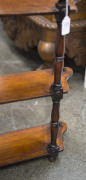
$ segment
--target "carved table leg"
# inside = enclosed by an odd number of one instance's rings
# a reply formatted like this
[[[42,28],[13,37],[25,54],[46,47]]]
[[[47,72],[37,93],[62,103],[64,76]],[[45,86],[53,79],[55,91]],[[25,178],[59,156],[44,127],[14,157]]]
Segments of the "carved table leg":
[[[51,119],[51,142],[48,146],[48,151],[50,156],[49,157],[50,161],[55,161],[57,155],[59,150],[59,146],[57,145],[56,140],[58,135],[59,121],[59,110],[60,100],[62,99],[63,95],[63,91],[61,83],[61,75],[63,67],[64,53],[64,38],[61,34],[61,24],[64,14],[60,9],[61,14],[60,15],[59,17],[57,14],[56,18],[58,25],[56,46],[55,49],[55,54],[54,71],[54,82],[51,87],[51,94],[53,102],[53,105]]]
[[[55,57],[55,45],[56,35],[56,31],[53,27],[53,29],[51,29],[44,27],[46,28],[42,30],[42,36],[38,44],[38,51],[41,58],[43,59],[44,63],[41,68],[43,69],[47,69],[45,68],[49,69],[51,64],[53,61]]]

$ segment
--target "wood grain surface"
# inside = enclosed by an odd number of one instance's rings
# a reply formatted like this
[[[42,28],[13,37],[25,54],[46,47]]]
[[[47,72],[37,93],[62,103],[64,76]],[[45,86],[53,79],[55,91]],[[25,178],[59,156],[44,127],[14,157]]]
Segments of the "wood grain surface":
[[[23,14],[21,15],[25,14],[23,15],[27,14],[28,15],[38,14],[42,14],[46,13],[47,14],[52,13],[56,13],[57,11],[57,9],[55,7],[55,3],[59,1],[57,0],[47,0],[49,1],[43,0],[31,0],[33,1],[29,0],[0,0],[0,15],[18,15]],[[76,5],[74,4],[74,0],[69,0],[69,5],[70,3],[71,9],[77,10],[76,9]]]
[[[0,135],[0,166],[6,165],[12,163],[19,162],[24,160],[29,159],[36,157],[45,156],[43,155],[48,155],[47,148],[48,143],[50,143],[50,125],[48,124],[45,125],[36,127],[12,132],[3,134]],[[67,128],[67,127],[66,123],[62,122],[59,123],[62,125],[60,125],[58,133],[57,143],[60,149],[58,150],[61,151],[62,151],[64,147],[62,139],[62,136],[65,131]]]
[[[0,104],[5,103],[17,101],[30,99],[33,98],[48,96],[50,95],[50,87],[54,80],[54,76],[52,70],[40,70],[42,71],[37,71],[21,73],[17,74],[6,75],[0,76]],[[66,80],[72,74],[72,70],[70,68],[66,68],[66,70],[62,75],[62,84],[64,92],[65,93],[67,93],[69,89],[69,87]]]

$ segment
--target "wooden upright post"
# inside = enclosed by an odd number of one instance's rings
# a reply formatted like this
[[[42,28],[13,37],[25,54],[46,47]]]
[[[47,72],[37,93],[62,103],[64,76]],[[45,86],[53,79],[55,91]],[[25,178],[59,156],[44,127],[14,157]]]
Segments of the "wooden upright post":
[[[51,117],[51,143],[48,145],[48,149],[50,161],[55,161],[57,155],[59,150],[59,147],[57,143],[56,144],[56,140],[58,135],[58,129],[61,124],[59,122],[59,112],[60,100],[62,99],[63,95],[63,90],[61,82],[61,76],[63,69],[64,53],[64,38],[61,34],[62,19],[64,18],[65,14],[65,9],[64,11],[65,5],[65,0],[60,0],[58,4],[56,4],[56,6],[59,10],[59,12],[56,16],[57,28],[57,35],[56,39],[55,54],[54,71],[54,83],[52,84],[51,89],[50,88],[53,104],[52,112]]]

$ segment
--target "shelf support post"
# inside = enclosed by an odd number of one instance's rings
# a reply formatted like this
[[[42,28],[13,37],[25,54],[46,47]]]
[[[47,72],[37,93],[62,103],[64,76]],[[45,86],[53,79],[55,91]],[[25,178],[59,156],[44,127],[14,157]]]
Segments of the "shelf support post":
[[[48,144],[48,149],[49,157],[50,161],[55,161],[59,151],[59,147],[56,142],[56,141],[58,134],[58,129],[61,124],[59,124],[59,113],[60,101],[63,97],[63,90],[61,82],[61,76],[63,69],[64,53],[64,38],[61,34],[61,31],[62,21],[65,15],[65,4],[66,6],[65,0],[60,0],[56,5],[56,6],[59,10],[59,12],[55,15],[57,24],[57,33],[56,40],[55,53],[54,70],[54,82],[51,87],[50,90],[53,103],[51,118],[51,141],[49,145]]]

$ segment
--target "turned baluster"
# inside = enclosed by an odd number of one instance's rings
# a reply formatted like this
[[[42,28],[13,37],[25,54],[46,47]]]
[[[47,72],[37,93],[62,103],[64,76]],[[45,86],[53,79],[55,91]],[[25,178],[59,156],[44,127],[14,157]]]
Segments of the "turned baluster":
[[[64,10],[65,5],[65,1],[62,0],[57,4],[56,5],[57,8],[58,6],[59,12],[56,16],[56,21],[58,26],[57,27],[57,35],[56,40],[55,53],[54,70],[54,82],[51,87],[51,90],[50,88],[53,104],[51,118],[51,141],[49,145],[48,144],[48,149],[50,161],[54,161],[55,160],[57,155],[59,151],[59,147],[56,142],[56,141],[58,134],[58,129],[60,125],[59,122],[59,112],[60,100],[62,99],[63,95],[63,90],[61,82],[61,76],[63,68],[64,54],[64,38],[61,34],[62,19],[64,18],[65,14],[65,8]]]

